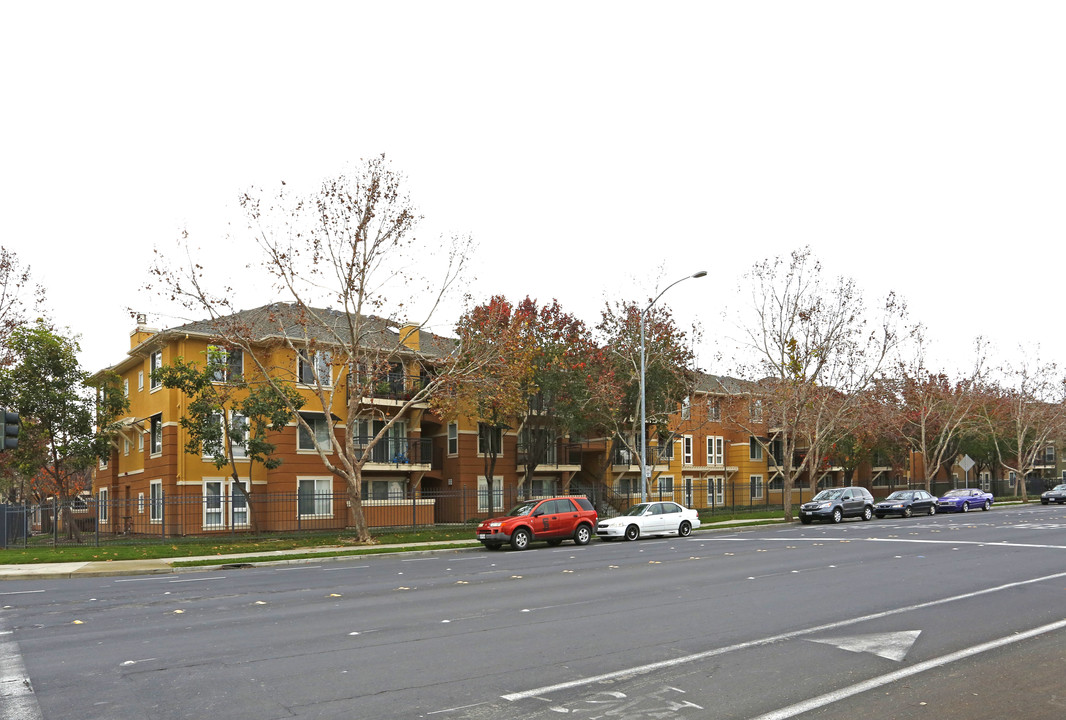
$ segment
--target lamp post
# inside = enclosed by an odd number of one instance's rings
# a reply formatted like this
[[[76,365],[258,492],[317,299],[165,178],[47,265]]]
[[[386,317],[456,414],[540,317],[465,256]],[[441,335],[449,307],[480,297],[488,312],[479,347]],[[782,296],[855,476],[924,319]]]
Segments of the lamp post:
[[[703,269],[689,276],[683,277],[664,288],[643,310],[640,317],[641,340],[640,347],[640,387],[641,443],[640,464],[641,486],[641,502],[647,502],[648,478],[646,448],[647,444],[646,423],[646,397],[645,388],[646,380],[645,325],[646,315],[662,295],[673,286],[687,279],[694,278],[700,278],[708,274]]]

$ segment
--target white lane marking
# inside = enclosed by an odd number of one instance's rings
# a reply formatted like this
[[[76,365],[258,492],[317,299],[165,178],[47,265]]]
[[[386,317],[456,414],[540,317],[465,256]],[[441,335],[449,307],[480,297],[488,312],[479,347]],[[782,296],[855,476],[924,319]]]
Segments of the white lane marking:
[[[20,649],[16,641],[12,639],[0,641],[0,716],[8,720],[42,720],[42,714],[23,662]]]
[[[590,677],[577,679],[553,685],[501,696],[504,700],[513,701],[539,696],[557,691],[665,669],[729,653],[763,646],[834,629],[871,621],[904,613],[973,598],[1026,585],[1066,578],[1066,572],[1010,583],[972,592],[885,611],[776,635],[760,639],[674,658]]]
[[[46,590],[28,590],[26,591],[18,591],[0,592],[0,596],[13,595],[27,594],[38,593],[42,593]]]
[[[1066,549],[1065,545],[1035,544],[1004,542],[972,541],[944,540],[869,538],[865,540],[872,542],[886,542],[932,544],[961,545],[972,545],[998,547],[1035,548],[1042,549]]]
[[[365,569],[371,566],[353,566],[335,567],[323,568],[323,570],[327,572],[338,571],[345,571],[357,569]]]
[[[883,686],[925,671],[946,665],[985,652],[1066,627],[1066,620],[1060,621],[984,643],[920,663],[835,691],[759,716],[752,720],[783,720],[805,712],[820,708],[863,692]]]
[[[186,579],[176,580],[168,580],[167,583],[180,583],[197,582],[212,581],[217,580],[226,579],[226,576],[215,576],[217,577],[199,578]]]
[[[810,639],[811,642],[830,645],[846,651],[861,653],[869,653],[881,657],[899,662],[904,659],[920,634],[921,630],[866,634],[856,636],[820,639]]]

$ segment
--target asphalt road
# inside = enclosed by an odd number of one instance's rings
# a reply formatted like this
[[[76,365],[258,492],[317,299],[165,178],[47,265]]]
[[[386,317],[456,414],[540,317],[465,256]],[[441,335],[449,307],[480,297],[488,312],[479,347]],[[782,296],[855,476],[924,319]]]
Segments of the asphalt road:
[[[0,590],[0,717],[13,720],[224,717],[228,719],[337,718],[760,718],[1063,718],[1066,708],[1061,672],[1066,655],[1066,508],[1030,506],[954,515],[696,533],[689,537],[494,552],[473,550],[357,558],[342,562],[159,576],[2,582]]]

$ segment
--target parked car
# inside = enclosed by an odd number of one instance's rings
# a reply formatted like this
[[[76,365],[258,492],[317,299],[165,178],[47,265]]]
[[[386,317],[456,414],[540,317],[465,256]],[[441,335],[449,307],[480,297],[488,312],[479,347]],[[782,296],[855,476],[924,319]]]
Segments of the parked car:
[[[701,527],[697,510],[686,508],[674,502],[654,502],[637,504],[629,508],[626,513],[618,517],[600,520],[596,528],[596,535],[607,541],[622,537],[628,540],[635,540],[644,535],[665,535],[676,534],[680,537],[687,537],[692,530]]]
[[[486,519],[479,524],[476,530],[476,536],[489,550],[497,550],[505,543],[509,543],[514,550],[525,550],[531,542],[545,540],[550,545],[557,545],[566,539],[573,539],[576,545],[585,545],[589,543],[598,517],[594,508],[586,497],[558,497],[523,502],[517,505],[505,516]]]
[[[1047,505],[1053,502],[1060,504],[1066,503],[1066,484],[1059,484],[1050,490],[1041,494],[1041,504]]]
[[[897,514],[903,517],[910,517],[916,513],[926,513],[933,516],[937,510],[937,499],[929,493],[923,490],[902,490],[893,492],[883,500],[879,501],[874,507],[874,513],[879,519],[891,514]]]
[[[864,520],[871,520],[874,510],[874,498],[866,488],[855,486],[849,487],[828,488],[820,492],[810,501],[800,506],[800,522],[808,525],[815,519],[839,523],[846,517],[860,517]]]
[[[980,508],[986,511],[990,509],[994,501],[993,494],[974,488],[962,488],[949,491],[938,499],[938,510],[943,511],[951,511],[968,512],[972,509]]]

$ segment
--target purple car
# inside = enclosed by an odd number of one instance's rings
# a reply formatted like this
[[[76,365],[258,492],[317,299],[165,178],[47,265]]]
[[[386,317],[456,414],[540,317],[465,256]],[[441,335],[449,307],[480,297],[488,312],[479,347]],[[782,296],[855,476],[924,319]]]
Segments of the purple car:
[[[990,510],[994,500],[992,494],[973,488],[952,489],[938,499],[938,508],[939,512],[950,512],[954,511],[963,512],[968,512],[972,509]]]

